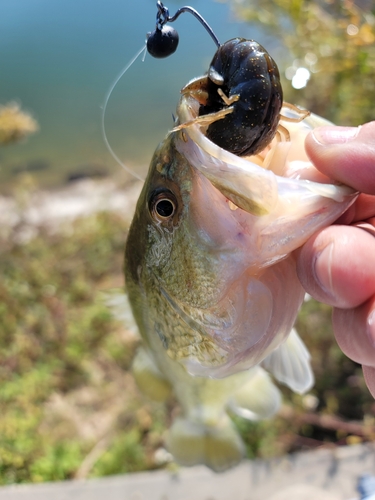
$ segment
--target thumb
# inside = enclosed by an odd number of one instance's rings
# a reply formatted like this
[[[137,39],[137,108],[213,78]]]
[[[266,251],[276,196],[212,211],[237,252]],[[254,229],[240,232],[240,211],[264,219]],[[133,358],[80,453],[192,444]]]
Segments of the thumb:
[[[375,194],[375,120],[359,127],[342,127],[334,126],[320,127],[315,129],[307,136],[305,144],[306,152],[316,168],[329,177],[364,193]]]

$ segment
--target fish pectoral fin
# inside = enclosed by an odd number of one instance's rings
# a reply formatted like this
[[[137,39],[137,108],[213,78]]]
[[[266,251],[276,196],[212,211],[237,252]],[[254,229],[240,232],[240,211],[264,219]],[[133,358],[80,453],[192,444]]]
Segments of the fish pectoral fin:
[[[227,415],[223,415],[221,419],[214,425],[207,425],[195,422],[186,418],[177,418],[168,433],[166,441],[167,448],[178,463],[184,466],[191,466],[199,464],[203,464],[210,468],[216,472],[221,472],[238,464],[245,455],[245,448],[243,443],[233,424]]]
[[[281,403],[281,395],[279,390],[273,383],[267,372],[258,366],[253,369],[254,373],[248,382],[235,392],[230,401],[228,406],[231,411],[240,416],[249,420],[257,420],[270,418],[279,410]]]
[[[138,348],[138,349],[132,364],[132,370],[134,378],[138,387],[144,395],[157,402],[163,402],[172,394],[172,388],[169,382],[167,381],[158,368],[152,358],[143,347]]]
[[[310,363],[310,355],[306,347],[294,328],[293,328],[286,341],[282,344],[274,351],[262,362],[262,366],[274,376],[279,381],[283,383],[299,394],[302,394],[310,390],[314,383],[314,377]]]

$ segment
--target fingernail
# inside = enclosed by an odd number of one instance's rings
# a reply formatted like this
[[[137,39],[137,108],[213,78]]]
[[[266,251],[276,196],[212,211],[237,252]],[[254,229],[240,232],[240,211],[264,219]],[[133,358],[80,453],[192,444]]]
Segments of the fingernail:
[[[350,141],[354,139],[359,133],[360,127],[351,127],[328,126],[324,127],[315,128],[312,133],[314,138],[319,144],[324,145],[329,145],[342,144]]]
[[[313,269],[316,281],[321,288],[329,297],[333,297],[334,294],[332,276],[332,265],[334,245],[333,243],[330,243],[318,254],[315,260]]]
[[[375,308],[369,315],[367,321],[367,329],[366,327],[368,337],[370,340],[371,344],[375,347]]]

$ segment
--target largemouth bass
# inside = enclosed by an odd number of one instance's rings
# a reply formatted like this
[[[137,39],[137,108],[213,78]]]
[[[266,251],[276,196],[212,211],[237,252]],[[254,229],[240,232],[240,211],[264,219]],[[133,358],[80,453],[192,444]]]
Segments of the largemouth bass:
[[[354,201],[356,194],[348,187],[334,184],[315,170],[304,152],[304,138],[312,128],[328,123],[315,115],[297,123],[292,111],[284,107],[280,112],[294,121],[282,125],[288,140],[276,135],[270,144],[252,156],[239,156],[217,145],[206,136],[211,117],[200,117],[205,76],[184,87],[177,109],[176,125],[155,151],[129,232],[125,255],[125,274],[128,297],[144,343],[134,362],[135,378],[143,391],[155,399],[163,400],[173,391],[182,408],[182,416],[175,420],[167,438],[167,447],[182,465],[204,463],[217,472],[237,463],[244,454],[243,445],[226,411],[230,410],[246,418],[268,418],[276,412],[280,403],[280,393],[265,370],[295,391],[303,393],[313,384],[308,352],[293,327],[304,293],[296,274],[294,252],[317,230],[332,223]]]

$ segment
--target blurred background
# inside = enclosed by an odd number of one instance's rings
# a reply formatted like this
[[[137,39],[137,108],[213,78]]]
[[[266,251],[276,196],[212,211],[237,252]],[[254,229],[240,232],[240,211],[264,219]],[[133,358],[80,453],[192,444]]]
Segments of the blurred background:
[[[64,182],[75,173],[114,173],[120,169],[107,150],[101,133],[101,113],[106,94],[116,77],[145,43],[147,33],[155,28],[156,0],[111,0],[107,2],[87,0],[59,2],[21,0],[16,3],[9,1],[2,2],[0,25],[0,51],[1,71],[0,100],[2,104],[15,100],[32,113],[39,125],[41,131],[26,143],[13,145],[1,150],[0,163],[0,179],[2,183],[11,181],[21,172],[32,171],[44,185],[49,186]],[[180,89],[192,78],[205,72],[216,48],[207,33],[190,14],[183,14],[175,24],[180,36],[179,51],[167,59],[156,60],[147,54],[144,63],[140,57],[119,82],[110,98],[105,121],[108,138],[117,155],[128,165],[145,173],[153,151],[172,124]],[[228,4],[209,1],[196,0],[189,3],[207,18],[221,41],[236,36],[259,38],[260,30],[236,19]],[[168,5],[171,15],[185,3],[172,0]]]
[[[101,112],[105,97],[112,83],[122,69],[144,44],[146,33],[154,29],[156,12],[155,0],[129,0],[48,2],[44,0],[20,0],[16,3],[5,0],[1,6],[0,29],[0,55],[1,67],[0,104],[16,101],[38,121],[40,131],[30,141],[3,148],[0,154],[0,178],[2,191],[21,172],[32,171],[45,186],[52,186],[65,181],[78,173],[85,175],[115,173],[120,167],[112,160],[103,140],[101,130]],[[345,1],[296,1],[291,4],[277,0],[256,1],[234,0],[226,2],[195,0],[189,3],[208,20],[221,41],[237,36],[255,39],[264,45],[280,66],[287,100],[298,103],[340,124],[354,124],[371,118],[374,99],[374,35],[371,0]],[[178,52],[165,60],[155,60],[147,55],[144,63],[139,58],[117,85],[109,101],[105,122],[109,140],[117,155],[132,168],[144,170],[156,145],[171,126],[180,88],[193,77],[205,73],[215,48],[209,36],[191,15],[183,14],[175,24],[181,37]],[[183,5],[183,1],[172,0],[168,6],[172,14]]]
[[[173,466],[163,448],[163,433],[178,410],[172,400],[167,408],[147,401],[137,391],[130,372],[131,360],[138,341],[132,330],[114,319],[101,298],[102,291],[123,285],[122,264],[126,233],[135,203],[125,211],[94,212],[80,218],[32,219],[29,214],[48,189],[49,197],[60,199],[69,190],[79,196],[93,196],[93,190],[79,191],[76,180],[86,178],[108,183],[125,198],[133,182],[106,149],[101,130],[102,107],[112,82],[145,42],[145,34],[155,28],[155,0],[82,0],[78,1],[4,0],[0,6],[0,138],[0,212],[7,215],[1,219],[0,234],[0,484],[46,481],[94,476]],[[372,0],[251,0],[194,0],[188,3],[205,17],[221,41],[238,36],[255,39],[267,48],[280,67],[286,100],[300,105],[341,125],[355,125],[374,118],[375,86],[375,14]],[[310,300],[305,303],[296,326],[311,351],[317,382],[310,394],[302,398],[285,391],[285,404],[277,419],[256,424],[235,419],[247,446],[249,457],[269,457],[297,450],[370,441],[374,438],[374,403],[364,384],[360,367],[343,356],[334,341],[330,325],[330,308]],[[170,128],[182,85],[205,72],[216,48],[209,36],[191,15],[185,13],[173,24],[181,36],[178,51],[166,60],[138,59],[118,83],[109,101],[104,123],[112,148],[127,166],[143,177],[155,147]],[[28,113],[18,123],[24,134],[6,135],[11,119],[19,108]],[[170,0],[167,4],[172,14],[186,2]]]

